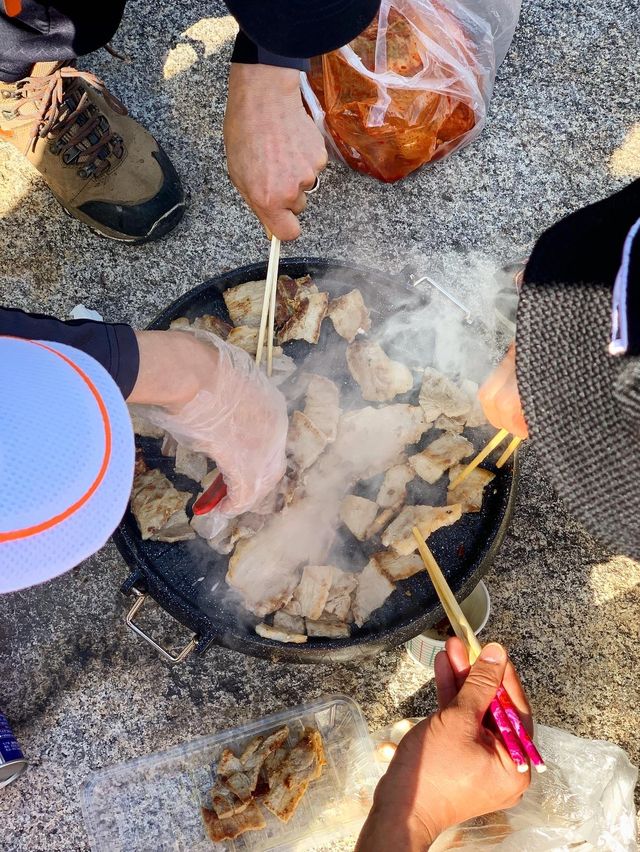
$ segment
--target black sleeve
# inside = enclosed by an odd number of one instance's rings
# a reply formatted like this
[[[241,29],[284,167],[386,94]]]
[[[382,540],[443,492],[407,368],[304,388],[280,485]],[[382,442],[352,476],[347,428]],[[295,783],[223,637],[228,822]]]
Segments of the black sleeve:
[[[236,39],[231,59],[232,62],[247,64],[264,64],[279,67],[291,68],[303,71],[307,71],[311,65],[309,59],[301,59],[276,55],[256,45],[241,29]]]
[[[118,385],[125,399],[130,395],[137,379],[139,367],[139,348],[133,329],[126,324],[112,324],[86,320],[63,321],[48,316],[29,313],[16,309],[0,307],[0,334],[27,339],[62,343],[78,349],[90,355],[106,369]]]

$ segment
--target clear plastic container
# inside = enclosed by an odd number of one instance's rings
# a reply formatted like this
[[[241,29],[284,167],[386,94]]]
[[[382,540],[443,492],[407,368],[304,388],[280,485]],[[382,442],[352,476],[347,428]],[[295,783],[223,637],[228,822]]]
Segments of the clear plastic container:
[[[237,852],[264,852],[268,850],[309,850],[356,835],[367,815],[381,770],[375,758],[366,723],[358,705],[347,696],[333,695],[256,720],[245,725],[94,773],[88,779],[81,790],[81,802],[85,823],[92,847],[97,852],[208,852],[215,849]],[[267,826],[261,831],[249,832],[233,841],[215,844],[208,839],[200,813],[201,806],[210,807],[209,793],[214,781],[216,765],[224,747],[239,753],[252,737],[270,732],[284,724],[289,725],[292,745],[306,726],[315,726],[322,736],[327,760],[321,778],[312,782],[290,822],[284,824],[262,807]]]

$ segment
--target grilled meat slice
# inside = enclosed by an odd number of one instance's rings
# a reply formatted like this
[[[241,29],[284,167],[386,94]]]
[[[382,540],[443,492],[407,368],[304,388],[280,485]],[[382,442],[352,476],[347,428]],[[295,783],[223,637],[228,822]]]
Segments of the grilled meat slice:
[[[297,744],[293,747],[277,769],[270,777],[270,789],[263,801],[264,806],[283,822],[289,821],[306,791],[310,782],[319,778],[326,761],[321,736],[317,730],[306,728]]]
[[[260,636],[264,638],[279,642],[286,643],[302,644],[307,642],[307,636],[304,634],[292,633],[283,629],[277,628],[264,623],[259,623],[255,628],[256,633]]]
[[[450,418],[466,417],[470,409],[471,405],[468,395],[446,376],[434,368],[428,367],[424,370],[419,397],[419,402],[425,413],[426,419],[432,421],[442,414]]]
[[[485,487],[496,477],[493,473],[481,467],[477,467],[469,474],[464,481],[454,489],[449,488],[447,494],[447,501],[449,505],[457,503],[461,504],[463,512],[481,512]],[[454,480],[464,468],[463,464],[451,468],[449,472],[450,483]]]
[[[273,627],[288,633],[292,633],[301,635],[305,635],[305,622],[303,617],[299,615],[292,615],[282,610],[278,610],[273,617]]]
[[[195,532],[191,527],[185,511],[181,509],[172,515],[167,521],[165,526],[150,537],[154,540],[171,543],[188,540],[195,538]]]
[[[358,584],[355,594],[353,608],[355,623],[360,627],[365,623],[373,612],[383,605],[386,600],[396,588],[379,569],[377,563],[371,559],[358,577]]]
[[[191,324],[192,328],[205,330],[216,335],[224,340],[226,340],[233,327],[233,326],[217,316],[205,314],[195,318]]]
[[[376,563],[380,571],[392,582],[407,579],[420,571],[424,570],[424,565],[419,554],[415,553],[404,555],[399,555],[393,551],[381,551],[373,555],[373,559]]]
[[[246,326],[258,328],[260,323],[266,280],[246,282],[225,290],[223,296],[228,312],[234,326]]]
[[[311,375],[307,385],[305,403],[303,413],[326,437],[328,442],[332,442],[336,439],[338,423],[340,416],[340,400],[338,387],[330,380],[323,376],[317,375]]]
[[[342,468],[346,477],[352,477],[354,481],[372,477],[403,461],[403,452],[407,446],[417,442],[430,425],[425,419],[421,407],[404,404],[393,404],[378,408],[367,407],[348,412],[341,417],[336,440],[326,458],[326,462]]]
[[[378,512],[378,505],[374,502],[362,497],[354,495],[348,495],[342,500],[340,508],[340,519],[351,532],[358,540],[363,541],[366,537],[367,530],[374,520]]]
[[[301,472],[314,464],[327,445],[328,438],[311,420],[307,415],[295,410],[291,418],[287,438],[287,454],[292,460],[295,465]]]
[[[282,344],[292,340],[302,339],[313,344],[317,344],[320,334],[321,326],[327,311],[328,303],[328,293],[311,293],[307,296],[300,298],[294,313],[279,330],[277,335],[278,343]]]
[[[328,312],[337,333],[349,342],[353,341],[358,333],[367,333],[371,327],[370,315],[359,289],[355,289],[344,295],[336,298],[329,303]]]
[[[175,463],[174,468],[176,473],[184,475],[196,482],[200,482],[207,474],[208,463],[207,456],[202,453],[192,451],[182,445],[178,444],[175,455]]]
[[[243,811],[227,818],[221,819],[213,811],[202,807],[202,816],[208,837],[215,843],[236,838],[248,831],[260,830],[266,827],[266,822],[263,814],[256,802],[252,800]]]
[[[465,417],[451,418],[441,413],[436,419],[434,423],[434,427],[441,430],[455,434],[462,434],[465,424]]]
[[[358,583],[357,575],[335,568],[324,611],[321,617],[323,621],[331,620],[335,618],[340,622],[346,622],[352,619],[350,615],[352,604],[352,595],[356,588]]]
[[[346,357],[350,373],[361,389],[362,396],[364,400],[381,402],[393,400],[398,394],[407,393],[413,386],[413,376],[410,370],[404,365],[389,358],[379,344],[369,340],[362,340],[351,343],[347,348]]]
[[[304,567],[300,581],[293,594],[293,600],[298,602],[301,616],[315,620],[319,619],[325,608],[333,578],[335,568],[330,565],[309,565]]]
[[[184,510],[191,496],[189,492],[178,491],[164,474],[157,469],[150,469],[134,478],[131,499],[131,509],[140,529],[142,539],[155,538],[161,530],[168,525],[171,519],[175,525],[176,519],[175,514]]]
[[[461,389],[466,395],[470,403],[470,408],[466,416],[466,425],[471,428],[485,426],[487,422],[482,406],[478,397],[478,384],[468,379],[461,381]]]
[[[383,546],[390,547],[399,555],[409,555],[416,550],[417,544],[411,530],[415,525],[426,540],[438,528],[452,524],[461,518],[461,506],[457,504],[444,507],[416,506],[406,506],[385,531],[382,537]]]
[[[473,454],[474,446],[463,436],[449,433],[445,433],[430,444],[425,450],[410,457],[409,462],[416,474],[429,483],[434,484],[444,473],[452,465]]]
[[[248,802],[242,802],[218,779],[212,789],[210,794],[214,811],[219,819],[224,819],[240,813],[248,807]]]
[[[376,501],[381,508],[392,508],[402,504],[406,498],[406,487],[415,477],[415,472],[407,462],[401,464],[392,466],[386,471],[384,479],[376,497]]]

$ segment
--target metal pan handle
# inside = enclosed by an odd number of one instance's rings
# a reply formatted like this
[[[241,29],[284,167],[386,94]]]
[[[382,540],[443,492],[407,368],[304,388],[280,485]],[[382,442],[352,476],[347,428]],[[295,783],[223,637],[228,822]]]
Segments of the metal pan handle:
[[[179,654],[173,655],[161,646],[137,625],[133,620],[144,604],[147,595],[132,585],[131,592],[137,597],[125,618],[126,625],[135,633],[153,647],[163,660],[172,666],[185,660],[192,652],[196,647],[198,643],[198,638],[195,634],[186,646],[185,646]]]

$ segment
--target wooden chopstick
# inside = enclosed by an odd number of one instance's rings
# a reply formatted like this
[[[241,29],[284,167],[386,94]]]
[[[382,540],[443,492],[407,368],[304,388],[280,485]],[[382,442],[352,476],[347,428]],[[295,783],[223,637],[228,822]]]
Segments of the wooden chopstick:
[[[503,467],[504,465],[517,449],[522,440],[520,437],[514,436],[509,444],[506,449],[497,461],[496,466],[499,469]]]
[[[490,706],[490,710],[510,755],[519,772],[529,771],[525,754],[538,773],[546,771],[546,766],[524,726],[517,710],[505,688],[500,686]],[[436,561],[417,527],[413,527],[412,531],[422,558],[444,610],[456,634],[466,646],[468,652],[470,664],[474,663],[480,655],[482,648]]]
[[[271,283],[273,272],[274,262],[277,251],[279,261],[279,241],[276,237],[271,237],[270,251],[265,286],[262,309],[255,360],[257,367],[261,363],[264,345],[271,299],[271,290],[273,285]],[[277,261],[275,265],[277,271]]]
[[[479,466],[484,459],[508,436],[509,432],[505,429],[500,429],[498,432],[487,444],[459,474],[450,484],[449,490],[453,490],[459,486],[469,475],[475,468]]]
[[[273,363],[273,349],[274,337],[275,317],[277,290],[279,261],[281,242],[278,238],[272,236],[272,243],[274,247],[273,269],[271,271],[271,289],[269,307],[268,332],[267,341],[267,375],[271,378]]]

